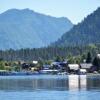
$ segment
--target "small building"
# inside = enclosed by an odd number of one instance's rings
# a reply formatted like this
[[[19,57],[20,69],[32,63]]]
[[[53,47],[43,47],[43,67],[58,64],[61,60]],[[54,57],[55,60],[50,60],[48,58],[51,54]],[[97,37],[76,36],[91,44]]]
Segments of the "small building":
[[[65,61],[61,62],[53,62],[52,61],[51,66],[53,69],[66,70],[68,63]]]
[[[51,66],[55,65],[59,66],[60,62],[53,62],[52,61]]]
[[[51,69],[57,69],[57,70],[61,69],[61,67],[60,62],[52,62],[51,65]]]
[[[68,64],[68,66],[70,69],[71,70],[78,70],[80,68],[78,64]]]
[[[87,72],[89,72],[90,68],[91,70],[92,64],[91,63],[87,64],[89,63],[83,63],[81,64],[80,65],[81,70],[82,69],[86,69]]]
[[[85,69],[80,69],[80,74],[86,74],[87,72],[87,70]]]
[[[81,67],[77,64],[68,64],[69,72],[72,73],[78,73],[80,68]]]

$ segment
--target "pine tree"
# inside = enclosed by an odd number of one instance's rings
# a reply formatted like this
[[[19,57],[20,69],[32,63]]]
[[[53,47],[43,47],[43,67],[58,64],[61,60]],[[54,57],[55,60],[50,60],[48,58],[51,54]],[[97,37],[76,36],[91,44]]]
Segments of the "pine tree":
[[[95,57],[92,64],[94,65],[94,68],[95,66],[97,70],[100,70],[100,58],[96,57]]]
[[[92,59],[91,54],[89,51],[87,54],[86,63],[91,63]]]

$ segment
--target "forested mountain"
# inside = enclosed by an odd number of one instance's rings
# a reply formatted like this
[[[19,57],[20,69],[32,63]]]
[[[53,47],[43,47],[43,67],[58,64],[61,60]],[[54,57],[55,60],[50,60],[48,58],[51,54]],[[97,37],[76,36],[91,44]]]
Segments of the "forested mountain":
[[[38,13],[28,9],[19,10],[17,9],[11,9],[1,14],[0,15],[0,49],[4,49],[2,50],[9,49],[13,49],[30,48],[37,48],[41,47],[46,46],[52,42],[56,41],[57,39],[61,37],[61,35],[67,31],[69,31],[73,26],[71,22],[66,18],[63,17],[59,18],[49,16],[41,14]]]
[[[82,45],[86,45],[96,43],[96,44],[100,43],[100,8],[99,8],[91,14],[86,17],[82,22],[77,25],[74,26],[70,31],[65,33],[58,41],[53,44],[53,45],[60,46],[69,46]]]

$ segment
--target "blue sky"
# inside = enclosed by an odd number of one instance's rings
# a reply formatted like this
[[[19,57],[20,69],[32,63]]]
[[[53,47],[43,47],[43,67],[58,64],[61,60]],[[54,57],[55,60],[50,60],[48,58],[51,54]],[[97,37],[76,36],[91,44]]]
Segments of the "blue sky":
[[[66,17],[68,18],[75,24],[79,22],[84,19],[84,17],[88,16],[87,15],[91,13],[99,7],[100,7],[100,0],[0,0],[0,13],[1,13],[7,10],[7,9],[16,8],[20,9],[29,8],[37,12],[39,12],[44,14],[51,15],[57,17]]]

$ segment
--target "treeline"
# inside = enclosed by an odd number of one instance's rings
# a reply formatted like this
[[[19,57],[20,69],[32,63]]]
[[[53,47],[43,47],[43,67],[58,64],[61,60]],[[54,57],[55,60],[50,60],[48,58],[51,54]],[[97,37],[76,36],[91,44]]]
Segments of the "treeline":
[[[0,59],[2,59],[8,61],[21,61],[19,60],[28,61],[39,60],[41,59],[46,60],[50,60],[55,59],[55,57],[59,56],[65,58],[66,58],[71,55],[72,56],[80,56],[78,55],[83,56],[84,56],[88,53],[86,52],[91,52],[92,56],[95,56],[97,52],[98,54],[100,50],[100,45],[90,45],[88,46],[83,46],[67,47],[55,47],[39,48],[30,49],[26,48],[28,49],[13,50],[12,49],[3,51],[4,50],[0,50]]]

